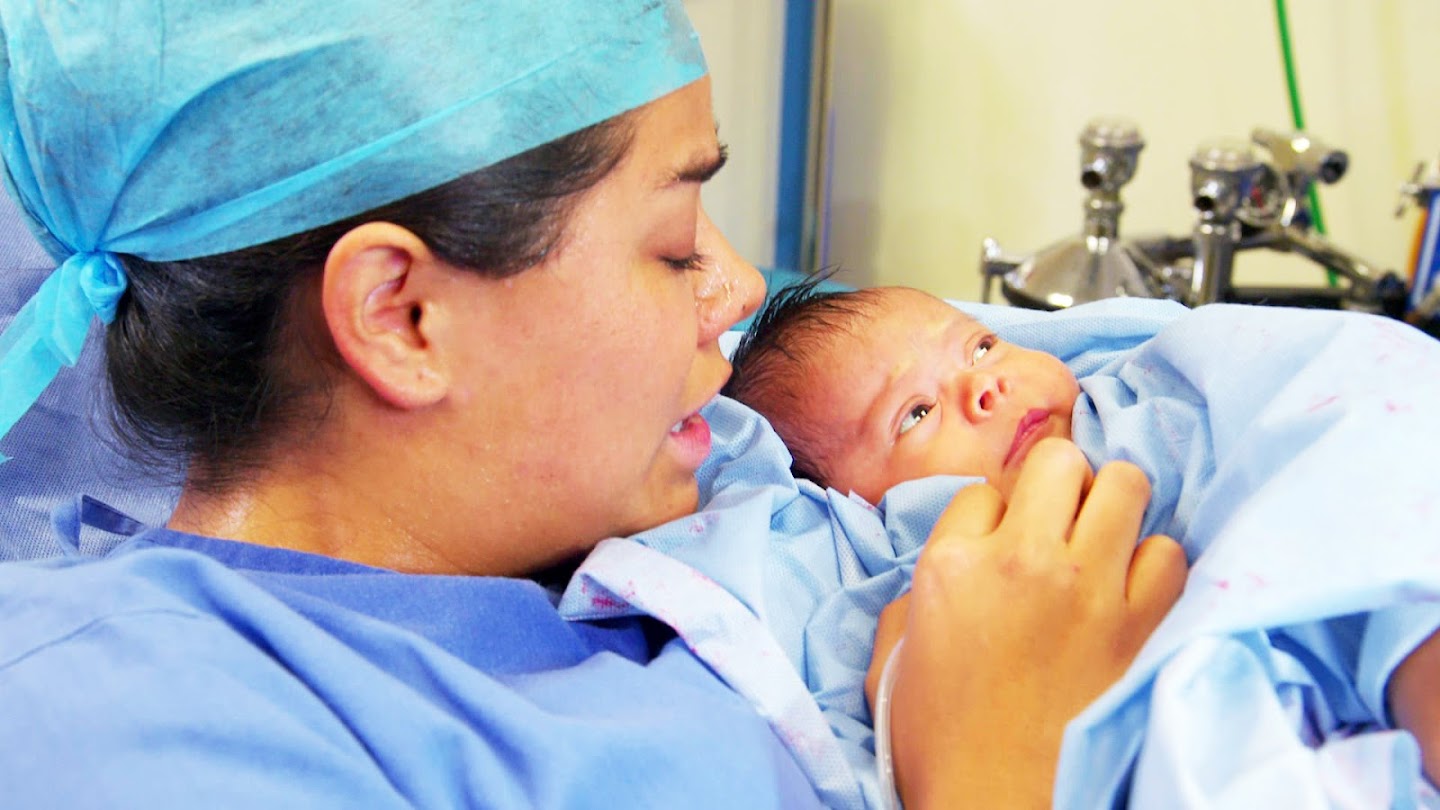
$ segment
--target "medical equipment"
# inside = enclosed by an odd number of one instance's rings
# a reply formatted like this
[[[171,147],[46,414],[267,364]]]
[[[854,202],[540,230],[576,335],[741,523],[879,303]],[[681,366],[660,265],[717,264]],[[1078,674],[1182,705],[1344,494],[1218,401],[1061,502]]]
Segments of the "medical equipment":
[[[1348,167],[1348,154],[1306,133],[1254,129],[1249,140],[1217,139],[1201,143],[1190,160],[1192,205],[1197,216],[1189,236],[1119,240],[1119,187],[1131,177],[1143,141],[1134,125],[1098,118],[1081,133],[1081,184],[1088,189],[1082,234],[1023,258],[1007,258],[994,238],[983,241],[981,267],[986,302],[997,278],[1008,301],[1019,306],[1054,310],[1107,297],[1165,297],[1192,306],[1220,302],[1255,303],[1360,310],[1400,317],[1406,309],[1406,284],[1397,274],[1382,270],[1337,246],[1317,231],[1309,193],[1315,182],[1338,183]],[[1330,286],[1283,288],[1241,287],[1234,283],[1234,265],[1239,253],[1259,248],[1298,254],[1324,269],[1333,277]]]
[[[1005,259],[996,240],[986,238],[982,250],[982,266],[987,277],[985,301],[989,296],[989,279],[1001,275],[1007,297],[1017,305],[1040,309],[1057,309],[1106,297],[1172,297],[1147,256],[1133,244],[1119,240],[1119,218],[1124,207],[1118,192],[1134,176],[1144,142],[1134,123],[1121,119],[1097,119],[1086,126],[1079,138],[1081,149],[1080,181],[1088,191],[1084,206],[1084,221],[1080,234],[1052,245],[1021,261]]]
[[[1410,180],[1401,187],[1401,200],[1395,212],[1397,217],[1401,216],[1412,202],[1421,211],[1410,259],[1409,295],[1407,320],[1433,334],[1440,334],[1440,282],[1440,253],[1437,249],[1437,243],[1440,239],[1440,158],[1427,162],[1423,161],[1417,164]]]

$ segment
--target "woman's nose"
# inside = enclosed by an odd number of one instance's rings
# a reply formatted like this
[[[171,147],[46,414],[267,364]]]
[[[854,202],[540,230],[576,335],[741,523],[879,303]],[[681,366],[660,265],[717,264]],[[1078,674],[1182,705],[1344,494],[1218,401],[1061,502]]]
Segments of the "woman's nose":
[[[705,269],[695,274],[695,290],[699,329],[699,342],[703,344],[713,341],[722,333],[755,311],[763,300],[765,290],[763,277],[755,267],[739,255],[701,209],[697,226],[697,251],[705,257]]]

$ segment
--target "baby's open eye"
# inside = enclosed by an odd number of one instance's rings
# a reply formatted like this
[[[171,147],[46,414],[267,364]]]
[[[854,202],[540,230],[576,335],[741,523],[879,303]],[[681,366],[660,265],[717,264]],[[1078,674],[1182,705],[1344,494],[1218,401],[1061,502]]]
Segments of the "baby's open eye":
[[[903,435],[919,423],[930,411],[932,406],[925,404],[914,406],[903,418],[899,426],[899,434]]]
[[[978,363],[999,341],[998,337],[991,335],[987,335],[980,340],[976,346],[972,354],[972,363]]]

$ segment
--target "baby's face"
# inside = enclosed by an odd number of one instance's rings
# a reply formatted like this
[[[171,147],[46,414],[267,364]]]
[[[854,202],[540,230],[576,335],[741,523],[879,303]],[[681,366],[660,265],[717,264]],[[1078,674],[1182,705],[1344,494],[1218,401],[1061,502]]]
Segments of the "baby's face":
[[[832,441],[827,473],[832,487],[853,492],[876,504],[891,486],[910,479],[939,474],[983,476],[1009,499],[1021,462],[1041,437],[1071,438],[1071,415],[1079,390],[1075,377],[1061,361],[1051,355],[1002,342],[981,324],[941,300],[911,289],[873,290],[875,306],[869,318],[860,318],[852,333],[842,333],[815,357],[812,385],[801,409]]]

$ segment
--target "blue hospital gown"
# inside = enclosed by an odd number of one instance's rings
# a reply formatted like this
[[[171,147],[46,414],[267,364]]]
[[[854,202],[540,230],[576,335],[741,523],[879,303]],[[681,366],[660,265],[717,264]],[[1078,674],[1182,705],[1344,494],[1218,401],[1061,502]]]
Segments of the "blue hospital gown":
[[[1160,302],[1113,301],[1005,324],[1001,310],[979,312],[1006,339],[1057,353],[1082,379],[1074,436],[1094,463],[1127,458],[1148,472],[1155,489],[1144,528],[1180,538],[1193,564],[1185,593],[1126,675],[1069,727],[1056,784],[1056,807],[1328,806],[1359,797],[1363,806],[1435,802],[1419,774],[1417,749],[1408,734],[1391,730],[1382,692],[1389,673],[1404,655],[1440,624],[1440,481],[1428,454],[1440,446],[1440,344],[1396,321],[1355,314],[1221,305],[1190,310]],[[743,406],[722,399],[710,407],[717,449],[700,476],[709,503],[700,514],[596,550],[561,606],[575,616],[647,613],[667,618],[735,688],[775,722],[793,750],[810,750],[807,772],[828,778],[834,806],[879,807],[870,718],[861,689],[878,611],[902,591],[930,525],[965,479],[940,477],[899,485],[877,507],[788,476],[788,455],[765,423]],[[679,587],[652,573],[660,565],[629,546],[660,553],[703,575]]]
[[[142,532],[102,558],[73,557],[0,565],[0,734],[0,806],[20,808],[410,808],[819,807],[815,793],[772,729],[661,626],[645,618],[590,623],[561,621],[550,593],[528,580],[402,574],[313,555],[140,527],[92,501],[84,504],[85,531]]]

